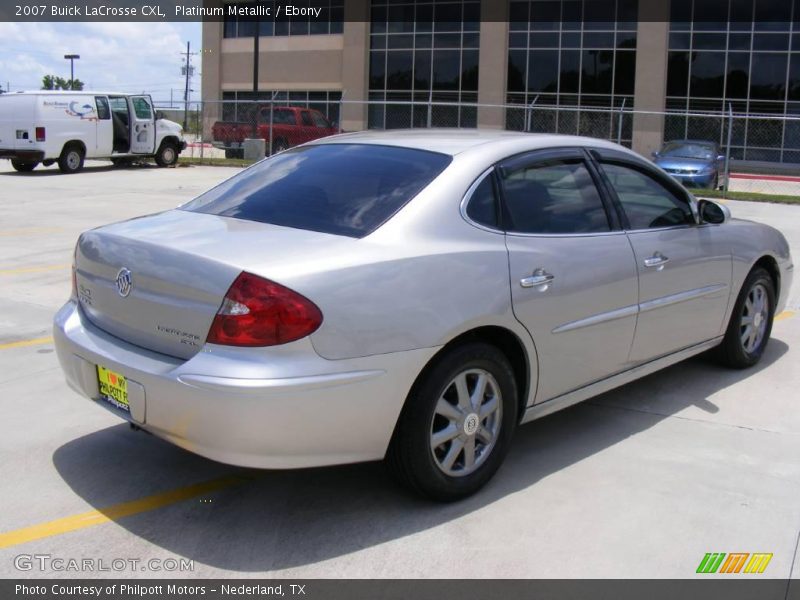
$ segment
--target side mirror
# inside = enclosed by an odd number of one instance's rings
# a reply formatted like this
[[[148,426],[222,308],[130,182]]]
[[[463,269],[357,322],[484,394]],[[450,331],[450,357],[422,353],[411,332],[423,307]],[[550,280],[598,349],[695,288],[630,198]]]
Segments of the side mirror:
[[[717,157],[717,161],[724,161],[726,157],[724,156],[726,155],[718,155]]]
[[[699,201],[698,207],[702,223],[717,224],[722,224],[728,221],[731,216],[729,209],[725,206],[716,202],[709,200],[703,199]]]

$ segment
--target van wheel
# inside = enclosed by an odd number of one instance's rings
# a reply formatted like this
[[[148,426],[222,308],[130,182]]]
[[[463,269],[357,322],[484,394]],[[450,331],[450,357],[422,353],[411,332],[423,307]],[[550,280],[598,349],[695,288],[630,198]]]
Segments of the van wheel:
[[[760,266],[750,272],[742,287],[733,310],[723,341],[717,349],[717,356],[725,366],[741,369],[755,365],[761,358],[770,338],[776,302],[774,282],[768,272]]]
[[[482,343],[471,343],[453,349],[440,358],[414,385],[398,421],[386,458],[387,466],[400,482],[417,492],[439,501],[454,501],[474,493],[490,480],[504,459],[517,423],[517,390],[512,369],[504,354],[493,346]]]
[[[11,162],[12,166],[16,171],[21,172],[32,172],[39,162],[26,162],[15,159],[12,159]]]
[[[76,145],[71,145],[64,148],[60,157],[58,160],[59,168],[63,174],[71,174],[79,172],[84,167],[84,154],[81,148]]]
[[[179,154],[176,147],[170,143],[163,143],[159,149],[155,156],[155,161],[159,167],[167,167],[175,165],[177,163]]]

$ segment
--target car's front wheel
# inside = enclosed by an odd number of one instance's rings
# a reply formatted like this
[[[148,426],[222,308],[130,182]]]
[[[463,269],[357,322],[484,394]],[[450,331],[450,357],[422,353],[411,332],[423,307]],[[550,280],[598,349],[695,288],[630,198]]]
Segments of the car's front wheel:
[[[736,368],[745,368],[755,365],[760,359],[767,345],[771,332],[776,302],[775,288],[772,278],[766,270],[757,266],[750,272],[743,285],[737,300],[723,341],[718,349],[720,358],[724,364]]]
[[[400,481],[419,493],[440,501],[453,501],[474,493],[490,480],[499,467],[507,451],[517,423],[517,389],[513,372],[505,355],[493,346],[481,343],[471,343],[451,349],[422,375],[410,394],[399,420],[387,456],[387,464]]]

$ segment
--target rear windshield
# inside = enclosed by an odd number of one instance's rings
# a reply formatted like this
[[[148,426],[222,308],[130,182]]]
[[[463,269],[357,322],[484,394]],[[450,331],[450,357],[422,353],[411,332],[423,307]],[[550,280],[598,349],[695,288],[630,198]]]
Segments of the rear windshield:
[[[385,146],[354,144],[323,144],[292,149],[253,166],[181,207],[185,210],[358,238],[369,234],[390,218],[443,171],[452,160],[450,156],[422,150]]]

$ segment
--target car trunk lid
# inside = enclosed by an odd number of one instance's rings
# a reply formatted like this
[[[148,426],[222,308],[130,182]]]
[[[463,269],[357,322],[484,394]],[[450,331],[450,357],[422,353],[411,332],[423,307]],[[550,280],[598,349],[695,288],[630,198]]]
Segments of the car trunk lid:
[[[317,254],[326,255],[334,245],[355,242],[350,238],[180,210],[174,210],[105,227],[84,233],[80,238],[76,253],[76,285],[82,310],[93,324],[118,338],[147,349],[183,359],[191,358],[204,344],[211,324],[231,284],[243,270],[267,277],[273,274],[286,279],[288,261]]]

